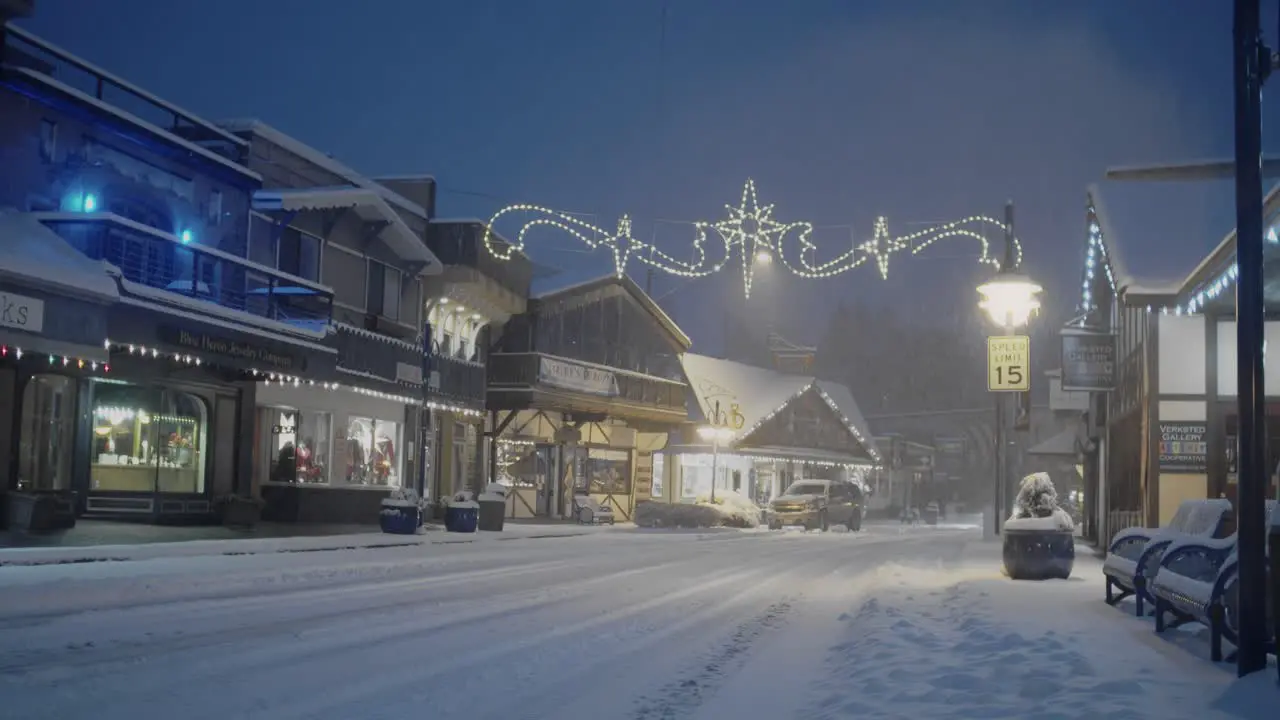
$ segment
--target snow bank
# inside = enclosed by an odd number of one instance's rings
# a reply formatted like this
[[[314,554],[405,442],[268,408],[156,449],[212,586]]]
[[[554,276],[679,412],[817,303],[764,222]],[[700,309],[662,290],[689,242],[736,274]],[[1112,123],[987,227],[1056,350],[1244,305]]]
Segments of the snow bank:
[[[998,545],[973,543],[965,561],[951,567],[886,565],[877,570],[873,590],[841,617],[845,628],[825,659],[832,674],[816,684],[807,718],[886,717],[970,720],[974,718],[1089,717],[1238,719],[1274,717],[1276,696],[1274,668],[1241,681],[1208,660],[1208,642],[1174,631],[1156,637],[1150,620],[1117,612],[1100,601],[1100,564],[1091,558],[1078,559],[1072,580],[1024,584],[999,577]]]
[[[698,497],[693,504],[646,501],[636,504],[635,521],[638,526],[647,527],[707,528],[716,527],[755,528],[760,524],[761,509],[747,497],[732,491],[717,493],[715,504],[706,496]]]

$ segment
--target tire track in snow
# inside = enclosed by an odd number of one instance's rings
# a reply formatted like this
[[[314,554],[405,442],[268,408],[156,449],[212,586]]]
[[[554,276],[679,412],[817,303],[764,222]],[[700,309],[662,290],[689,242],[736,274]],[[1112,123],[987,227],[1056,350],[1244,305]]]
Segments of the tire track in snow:
[[[763,634],[782,625],[792,608],[791,601],[782,601],[769,606],[764,612],[739,626],[723,647],[710,656],[692,677],[670,683],[652,697],[642,697],[636,702],[639,706],[631,717],[635,720],[671,720],[690,714],[732,674],[746,662],[746,654]]]

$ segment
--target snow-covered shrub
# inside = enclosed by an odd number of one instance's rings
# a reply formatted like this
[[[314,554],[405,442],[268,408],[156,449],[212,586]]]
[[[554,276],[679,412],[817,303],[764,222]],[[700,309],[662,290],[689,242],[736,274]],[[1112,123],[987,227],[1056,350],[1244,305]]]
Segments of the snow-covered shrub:
[[[479,506],[475,499],[474,493],[468,490],[463,490],[454,494],[449,503],[449,507],[456,508],[468,508],[477,509]]]
[[[693,504],[644,501],[637,504],[635,511],[635,523],[642,527],[702,528],[719,527],[753,528],[759,524],[761,513],[760,508],[746,496],[730,491],[717,494],[715,504],[706,496],[697,498]]]
[[[397,488],[386,498],[382,500],[381,505],[385,508],[421,508],[424,502],[413,488]]]
[[[1072,530],[1074,526],[1071,516],[1059,506],[1057,492],[1048,473],[1041,472],[1025,476],[1021,482],[1013,513],[1004,526],[1010,529],[1049,529]]]
[[[715,508],[723,518],[721,525],[729,527],[744,528],[753,528],[758,526],[761,518],[761,508],[746,496],[734,491],[723,491],[717,493],[714,504],[708,495],[699,497],[695,501],[697,505],[706,505]]]

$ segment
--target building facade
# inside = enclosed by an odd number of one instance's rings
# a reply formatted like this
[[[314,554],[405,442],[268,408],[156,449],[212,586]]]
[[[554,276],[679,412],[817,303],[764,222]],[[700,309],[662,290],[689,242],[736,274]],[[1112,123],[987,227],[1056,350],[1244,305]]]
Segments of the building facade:
[[[508,320],[489,358],[488,406],[494,441],[491,476],[513,487],[509,497],[509,514],[514,517],[570,517],[575,496],[589,495],[613,507],[622,521],[632,518],[637,501],[653,498],[655,478],[655,455],[666,447],[669,435],[688,422],[687,388],[679,358],[691,341],[631,279],[612,275],[534,296],[526,312]]]
[[[1237,421],[1234,284],[1236,277],[1234,230],[1181,281],[1157,285],[1138,282],[1123,262],[1099,187],[1089,190],[1086,220],[1086,261],[1082,276],[1081,316],[1067,327],[1065,332],[1087,331],[1113,338],[1114,373],[1109,390],[1095,390],[1089,399],[1082,453],[1085,503],[1094,540],[1104,542],[1128,525],[1166,525],[1182,500],[1209,497],[1235,499]],[[1272,497],[1276,496],[1276,468],[1280,461],[1280,404],[1270,389],[1267,400],[1269,421],[1268,466],[1271,475]],[[1280,261],[1274,225],[1280,212],[1280,193],[1273,189],[1265,198],[1266,228],[1265,263]],[[1267,356],[1266,377],[1280,384],[1280,360]],[[1265,299],[1268,312],[1280,306],[1280,289],[1267,286]],[[1280,323],[1267,321],[1266,334],[1280,339]]]

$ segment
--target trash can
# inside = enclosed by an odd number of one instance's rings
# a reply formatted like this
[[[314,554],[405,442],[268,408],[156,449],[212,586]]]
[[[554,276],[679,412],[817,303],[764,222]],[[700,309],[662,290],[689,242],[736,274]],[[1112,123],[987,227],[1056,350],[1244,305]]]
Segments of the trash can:
[[[939,521],[939,506],[935,503],[931,502],[926,507],[923,513],[923,518],[926,524],[936,526]]]
[[[467,533],[472,533],[476,532],[478,521],[478,510],[477,503],[472,502],[468,503],[451,503],[446,510],[445,522],[446,530],[450,532]]]
[[[504,520],[506,509],[506,500],[497,500],[481,499],[479,504],[478,530],[500,532],[504,529]]]

